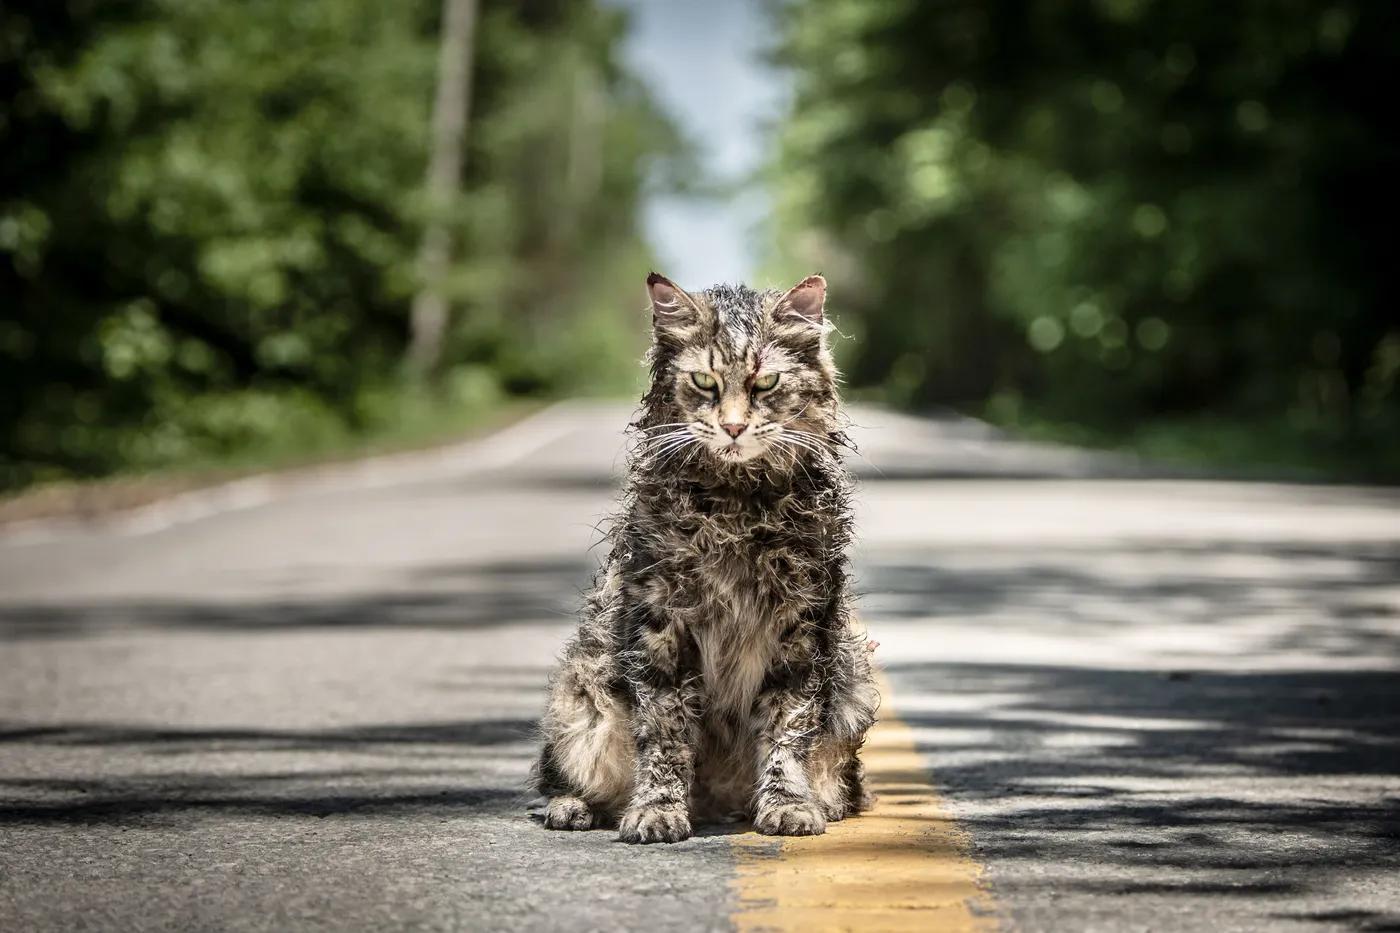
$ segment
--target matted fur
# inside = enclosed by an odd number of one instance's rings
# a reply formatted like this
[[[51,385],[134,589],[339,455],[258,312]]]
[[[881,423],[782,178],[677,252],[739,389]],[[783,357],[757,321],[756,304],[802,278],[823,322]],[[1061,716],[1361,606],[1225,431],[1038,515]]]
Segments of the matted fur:
[[[759,832],[807,835],[870,805],[858,753],[878,706],[867,642],[851,617],[846,550],[851,538],[850,477],[839,456],[847,444],[821,308],[826,282],[814,276],[785,294],[722,285],[691,296],[654,273],[648,281],[653,303],[654,344],[649,355],[651,381],[633,425],[628,477],[608,538],[610,549],[551,688],[534,780],[540,793],[550,798],[544,825],[557,830],[616,824],[628,842],[676,841],[689,837],[692,823],[751,818]],[[766,392],[753,383],[775,372],[779,382]]]

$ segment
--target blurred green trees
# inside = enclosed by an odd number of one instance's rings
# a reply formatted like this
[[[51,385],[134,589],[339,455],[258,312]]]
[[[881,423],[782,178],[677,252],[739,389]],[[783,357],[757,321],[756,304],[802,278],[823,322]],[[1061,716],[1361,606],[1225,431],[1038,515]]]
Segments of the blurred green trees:
[[[847,334],[851,380],[898,404],[962,404],[1009,423],[1035,418],[1077,422],[1110,436],[1128,436],[1151,424],[1208,419],[1227,433],[1277,429],[1307,449],[1400,470],[1400,327],[1387,282],[1398,140],[1384,90],[1400,50],[1397,6],[1388,0],[1251,0],[1225,8],[1202,0],[881,0],[794,0],[776,5],[783,38],[779,57],[797,73],[796,103],[783,129],[774,176],[785,275],[826,269]]]
[[[305,448],[406,416],[400,381],[419,232],[428,206],[422,202],[440,12],[437,0],[107,0],[19,0],[0,9],[0,490],[43,478],[185,462],[285,439]],[[684,146],[638,82],[618,68],[615,51],[624,23],[589,0],[484,2],[477,40],[472,123],[462,197],[447,209],[459,247],[449,289],[460,314],[450,336],[443,386],[461,404],[484,403],[497,393],[577,388],[628,373],[636,350],[616,282],[635,283],[648,259],[635,227],[636,206],[656,168],[683,157]]]

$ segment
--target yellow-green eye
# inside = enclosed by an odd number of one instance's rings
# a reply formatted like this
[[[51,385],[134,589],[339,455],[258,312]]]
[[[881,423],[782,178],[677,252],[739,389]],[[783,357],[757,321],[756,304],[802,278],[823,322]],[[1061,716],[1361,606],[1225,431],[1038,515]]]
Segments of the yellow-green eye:
[[[717,382],[715,378],[707,373],[697,372],[692,372],[692,380],[696,386],[704,390],[712,390],[716,388]]]
[[[755,379],[753,383],[753,388],[757,391],[765,391],[773,388],[779,380],[779,374],[775,373],[770,373]]]

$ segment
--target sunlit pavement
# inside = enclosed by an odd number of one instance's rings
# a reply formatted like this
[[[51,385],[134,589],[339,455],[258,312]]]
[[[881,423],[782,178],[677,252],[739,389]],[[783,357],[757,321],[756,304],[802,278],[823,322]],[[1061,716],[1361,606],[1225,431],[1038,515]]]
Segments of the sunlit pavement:
[[[578,404],[552,409],[488,441],[427,457],[338,471],[315,483],[258,486],[171,503],[99,528],[31,527],[0,539],[0,930],[726,930],[734,925],[737,839],[718,827],[676,847],[626,847],[604,832],[559,835],[541,829],[524,782],[545,676],[596,558],[597,523],[610,497],[626,406]],[[860,585],[896,708],[990,884],[991,923],[1029,931],[1400,930],[1400,492],[1162,479],[1130,462],[1005,442],[971,422],[926,422],[857,410],[862,451]]]

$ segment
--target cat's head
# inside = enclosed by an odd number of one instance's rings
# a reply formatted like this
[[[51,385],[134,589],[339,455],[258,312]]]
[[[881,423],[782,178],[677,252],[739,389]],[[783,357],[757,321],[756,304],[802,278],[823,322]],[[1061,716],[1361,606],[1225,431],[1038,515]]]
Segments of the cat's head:
[[[646,400],[651,417],[644,427],[646,448],[660,464],[671,451],[687,462],[698,454],[713,465],[794,465],[805,451],[818,456],[829,455],[841,438],[836,424],[838,403],[836,370],[824,336],[827,329],[823,316],[826,281],[813,275],[787,291],[758,291],[742,286],[717,286],[691,294],[654,272],[647,279],[653,313],[652,384]]]

